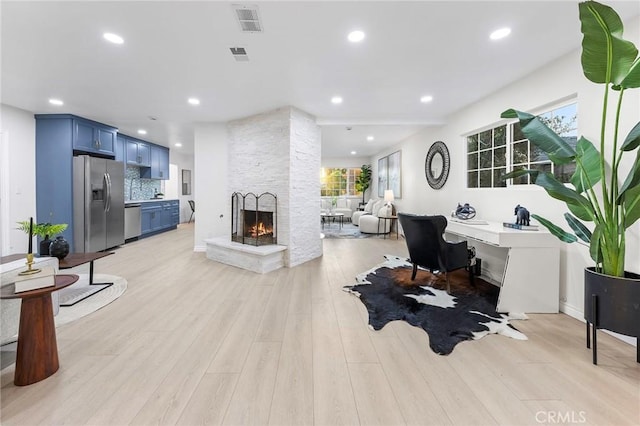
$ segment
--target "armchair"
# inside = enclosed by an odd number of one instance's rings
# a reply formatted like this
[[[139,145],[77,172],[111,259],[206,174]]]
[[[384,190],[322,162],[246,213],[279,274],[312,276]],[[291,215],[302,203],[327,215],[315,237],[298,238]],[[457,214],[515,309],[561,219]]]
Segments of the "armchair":
[[[404,231],[405,238],[413,268],[411,280],[415,280],[418,265],[432,272],[436,271],[445,273],[448,294],[450,290],[449,272],[460,269],[465,268],[469,271],[469,283],[475,287],[474,276],[468,265],[469,261],[466,241],[455,243],[444,241],[443,234],[447,224],[447,219],[442,215],[429,216],[398,213],[398,219]]]
[[[374,204],[372,214],[368,215],[364,215],[359,218],[360,233],[386,234],[390,232],[392,222],[389,220],[382,220],[379,218],[387,217],[391,217],[394,209],[391,205],[386,205],[382,199],[378,203]]]

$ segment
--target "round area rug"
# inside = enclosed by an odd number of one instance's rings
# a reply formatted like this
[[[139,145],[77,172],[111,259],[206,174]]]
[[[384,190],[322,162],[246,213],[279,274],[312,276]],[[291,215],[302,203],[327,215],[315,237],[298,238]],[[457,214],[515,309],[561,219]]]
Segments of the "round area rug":
[[[111,303],[123,294],[127,288],[127,281],[123,278],[118,276],[105,274],[94,274],[94,285],[89,285],[89,279],[88,274],[78,274],[79,278],[78,282],[66,288],[59,291],[60,305],[59,311],[55,318],[55,323],[56,327],[78,319],[98,310]],[[97,283],[114,283],[109,286],[100,285]],[[61,306],[66,304],[71,306]]]

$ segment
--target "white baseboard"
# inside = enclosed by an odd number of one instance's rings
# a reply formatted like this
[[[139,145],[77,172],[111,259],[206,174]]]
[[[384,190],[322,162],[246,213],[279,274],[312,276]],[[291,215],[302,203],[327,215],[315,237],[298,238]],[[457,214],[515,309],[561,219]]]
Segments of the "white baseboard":
[[[583,322],[584,322],[584,314],[582,310],[566,302],[560,301],[559,308],[560,312],[562,312],[570,316]]]
[[[193,251],[196,252],[206,252],[206,244],[202,244],[204,245],[195,245]]]

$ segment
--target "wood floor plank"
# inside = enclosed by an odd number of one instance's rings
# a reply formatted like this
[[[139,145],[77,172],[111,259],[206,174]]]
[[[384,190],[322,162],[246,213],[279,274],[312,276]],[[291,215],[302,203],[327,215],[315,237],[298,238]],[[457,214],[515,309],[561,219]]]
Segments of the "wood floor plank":
[[[401,425],[406,424],[395,396],[384,372],[380,364],[376,363],[351,363],[348,367],[360,420],[362,424],[371,425]]]
[[[496,424],[496,421],[475,394],[449,362],[449,356],[439,355],[430,350],[428,336],[423,330],[401,322],[394,322],[389,325],[395,330],[403,349],[410,356],[421,375],[433,391],[442,408],[453,424],[470,425],[489,425]]]
[[[286,328],[277,370],[277,374],[269,420],[269,425],[313,425],[313,359],[311,314],[305,314],[301,315],[289,315],[287,319]]]
[[[281,347],[281,342],[255,342],[251,347],[245,365],[240,374],[237,385],[222,423],[228,425],[263,425],[268,423]]]
[[[184,359],[177,363],[158,387],[132,421],[133,424],[175,424],[181,416],[200,383],[211,361],[215,355],[226,335],[235,321],[240,304],[239,300],[221,306],[217,311],[213,313],[210,321],[200,332],[185,354]],[[229,383],[224,379],[219,385],[225,387]]]
[[[395,396],[403,417],[408,425],[450,425],[451,421],[443,409],[436,396],[437,388],[432,388],[418,372],[418,368],[404,348],[398,337],[375,336],[372,340],[385,375]]]
[[[272,287],[256,285],[247,286],[244,296],[246,299],[231,330],[225,338],[215,357],[212,361],[207,371],[209,373],[240,373],[243,369],[244,364],[252,344],[261,320],[261,316],[264,311],[266,304],[272,290]]]
[[[318,425],[352,425],[360,423],[358,415],[348,370],[341,341],[339,329],[332,304],[328,295],[325,299],[318,297],[313,305],[312,320],[313,355],[313,371],[314,423]]]
[[[197,387],[193,393],[176,424],[181,425],[221,425],[237,382],[239,374],[235,373],[207,373],[202,378]]]

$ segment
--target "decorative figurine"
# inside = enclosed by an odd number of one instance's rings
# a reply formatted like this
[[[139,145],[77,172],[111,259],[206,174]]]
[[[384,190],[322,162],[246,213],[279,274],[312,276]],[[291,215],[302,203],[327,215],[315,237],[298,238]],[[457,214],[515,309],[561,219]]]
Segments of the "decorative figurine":
[[[516,224],[519,225],[524,225],[529,226],[530,224],[530,214],[528,210],[524,207],[523,207],[518,204],[515,208],[514,213],[516,216]]]
[[[455,216],[459,219],[466,220],[474,218],[476,216],[476,212],[475,208],[474,208],[467,203],[463,204],[465,205],[460,205],[459,203],[455,211]]]

